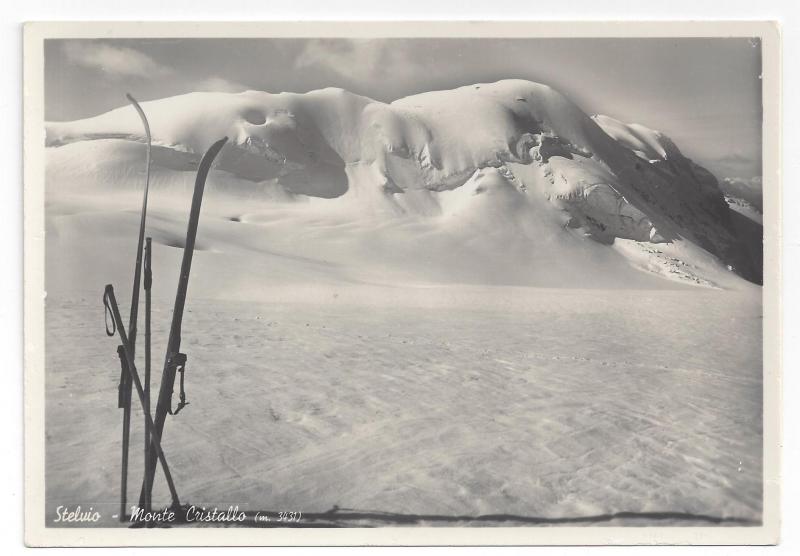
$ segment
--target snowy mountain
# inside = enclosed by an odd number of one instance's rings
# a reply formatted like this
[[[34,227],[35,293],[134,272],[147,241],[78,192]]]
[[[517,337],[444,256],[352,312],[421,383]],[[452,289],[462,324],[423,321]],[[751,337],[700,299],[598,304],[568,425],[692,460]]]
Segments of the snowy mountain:
[[[758,235],[761,230],[738,226],[714,175],[684,156],[669,137],[638,124],[625,124],[607,116],[589,116],[553,88],[528,81],[510,80],[415,95],[386,104],[339,89],[326,89],[304,93],[195,93],[143,103],[154,137],[153,187],[165,197],[188,194],[199,159],[210,143],[223,136],[230,137],[210,181],[211,198],[203,209],[225,221],[200,234],[207,242],[251,248],[268,255],[317,261],[347,269],[348,279],[476,282],[576,286],[652,286],[653,274],[681,282],[729,287],[739,282],[730,270],[752,282],[760,282],[760,261],[740,235]],[[51,122],[46,125],[48,200],[70,204],[81,198],[131,198],[142,186],[144,151],[141,123],[130,105],[99,116],[72,122]],[[181,234],[161,230],[156,215],[153,236],[167,245]],[[230,230],[231,223],[251,225],[244,233]],[[286,235],[312,242],[286,240]]]
[[[720,181],[720,189],[728,196],[740,199],[746,202],[759,212],[763,212],[762,178],[758,177],[746,179],[726,177]]]

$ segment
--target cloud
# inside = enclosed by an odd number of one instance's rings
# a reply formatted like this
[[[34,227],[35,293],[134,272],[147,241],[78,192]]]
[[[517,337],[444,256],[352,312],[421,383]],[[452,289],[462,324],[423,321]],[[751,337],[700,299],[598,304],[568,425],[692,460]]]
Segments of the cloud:
[[[740,153],[733,153],[718,157],[717,161],[725,163],[741,163],[745,164],[754,162],[754,158],[749,156],[744,155]]]
[[[721,180],[728,185],[733,185],[753,188],[754,189],[760,189],[762,186],[762,176],[756,176],[754,177],[726,177]]]
[[[252,89],[253,88],[244,84],[217,76],[213,76],[197,81],[191,90],[210,92],[228,92],[233,93],[240,92]]]
[[[323,68],[360,83],[373,83],[378,80],[396,77],[406,77],[413,73],[416,63],[399,44],[383,40],[369,39],[314,39],[308,41],[294,63],[297,69],[312,68]]]
[[[149,56],[135,49],[111,45],[100,41],[90,40],[88,41],[69,41],[64,43],[64,52],[68,60],[75,64],[88,68],[102,71],[110,76],[119,77],[151,77],[168,75],[173,73],[172,69],[157,62]]]

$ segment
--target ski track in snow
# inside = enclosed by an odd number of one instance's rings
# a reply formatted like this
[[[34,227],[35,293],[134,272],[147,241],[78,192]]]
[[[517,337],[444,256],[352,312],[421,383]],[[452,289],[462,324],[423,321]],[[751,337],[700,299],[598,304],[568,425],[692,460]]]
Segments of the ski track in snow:
[[[514,290],[516,310],[491,300],[512,290],[476,287],[465,293],[490,300],[471,309],[460,303],[434,310],[420,305],[361,306],[343,297],[340,302],[283,304],[191,299],[185,319],[183,349],[189,355],[187,375],[188,408],[167,422],[163,446],[183,500],[196,505],[319,512],[338,507],[409,514],[474,515],[497,513],[544,517],[575,517],[621,511],[674,511],[759,520],[761,512],[761,393],[760,304],[745,294],[727,292]],[[48,299],[47,324],[47,351],[47,508],[90,500],[108,516],[117,509],[121,415],[115,404],[119,369],[114,340],[103,335],[101,301],[79,297]],[[159,382],[170,304],[166,299],[155,304],[153,339],[154,390]],[[141,474],[141,411],[135,406],[131,450],[131,501],[137,499]],[[154,499],[168,504],[168,491],[159,470]]]

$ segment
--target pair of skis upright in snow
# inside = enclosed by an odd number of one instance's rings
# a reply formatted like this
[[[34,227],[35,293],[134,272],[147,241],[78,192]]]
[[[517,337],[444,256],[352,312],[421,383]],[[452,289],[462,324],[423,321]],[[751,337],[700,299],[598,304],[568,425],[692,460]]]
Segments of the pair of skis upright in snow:
[[[142,108],[131,95],[126,95],[142,121],[147,139],[146,178],[140,220],[129,322],[126,332],[112,285],[105,286],[104,303],[113,320],[114,329],[119,335],[121,344],[118,348],[121,366],[118,406],[123,409],[120,520],[124,521],[126,516],[129,442],[132,392],[135,386],[145,416],[144,475],[139,504],[146,512],[150,512],[152,488],[157,463],[161,463],[171,495],[173,508],[181,505],[161,444],[161,439],[167,414],[176,414],[187,404],[183,390],[183,374],[187,357],[180,352],[182,320],[205,182],[213,161],[227,141],[226,137],[214,143],[203,156],[197,174],[188,223],[187,232],[161,384],[154,417],[150,411],[150,323],[152,272],[151,267],[152,245],[151,238],[145,238],[145,232],[151,160],[152,140],[148,121]],[[143,384],[136,369],[135,358],[139,298],[144,254],[145,320],[145,376]],[[172,396],[177,372],[182,372],[180,402],[176,410],[172,411]]]

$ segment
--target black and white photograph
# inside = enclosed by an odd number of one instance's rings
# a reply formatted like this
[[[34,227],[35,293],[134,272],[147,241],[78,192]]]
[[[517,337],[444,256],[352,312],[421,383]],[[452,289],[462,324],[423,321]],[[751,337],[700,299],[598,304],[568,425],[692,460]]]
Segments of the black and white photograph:
[[[638,32],[596,35],[517,33],[388,31],[376,23],[372,33],[291,27],[282,33],[188,33],[118,27],[28,28],[42,56],[32,95],[41,95],[40,122],[25,121],[40,154],[28,176],[40,179],[38,208],[26,201],[27,238],[40,246],[41,281],[27,281],[26,303],[39,307],[41,340],[41,483],[34,510],[39,530],[118,530],[138,536],[223,529],[312,535],[333,529],[404,529],[390,544],[405,544],[418,531],[518,530],[529,535],[588,530],[757,530],[774,510],[775,408],[764,400],[775,395],[780,359],[767,327],[775,327],[775,230],[778,223],[776,168],[762,153],[778,132],[764,123],[775,94],[775,29],[768,24],[733,25],[728,33]]]

